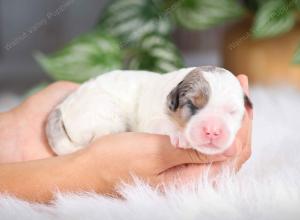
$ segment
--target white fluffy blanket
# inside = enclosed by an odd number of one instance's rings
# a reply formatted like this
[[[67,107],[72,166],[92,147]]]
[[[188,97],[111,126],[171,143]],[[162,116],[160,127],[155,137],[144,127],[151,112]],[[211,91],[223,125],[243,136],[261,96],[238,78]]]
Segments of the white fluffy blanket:
[[[270,89],[255,88],[251,90],[255,108],[255,114],[253,140],[253,155],[237,176],[224,175],[222,187],[216,190],[204,181],[200,181],[191,186],[187,186],[180,189],[169,189],[164,196],[139,181],[136,186],[127,186],[122,188],[122,193],[126,199],[119,200],[92,194],[79,194],[57,195],[57,199],[50,205],[42,205],[32,204],[9,197],[0,195],[0,220],[13,219],[31,220],[40,219],[62,219],[66,220],[85,219],[187,219],[203,219],[207,220],[214,219],[295,219],[300,220],[300,97],[300,93],[291,89],[284,88]]]

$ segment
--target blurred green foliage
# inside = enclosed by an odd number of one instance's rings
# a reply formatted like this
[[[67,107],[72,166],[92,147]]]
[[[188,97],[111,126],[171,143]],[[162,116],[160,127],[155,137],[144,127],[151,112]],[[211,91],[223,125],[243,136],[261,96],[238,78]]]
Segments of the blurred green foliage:
[[[279,0],[275,1],[268,1],[261,5],[257,12],[253,26],[252,33],[255,38],[265,38],[277,36],[281,34],[285,33],[291,30],[296,22],[296,18],[294,12],[294,5],[289,4],[283,0]]]
[[[40,53],[36,53],[36,58],[41,65],[54,80],[67,80],[77,82],[81,82],[113,69],[118,69],[122,67],[122,51],[117,40],[111,36],[101,31],[96,30],[79,37],[75,39],[59,51],[49,56],[46,56]]]
[[[222,24],[240,17],[244,14],[244,8],[239,3],[238,5],[236,0],[197,0],[199,1],[191,0],[183,0],[185,1],[180,1],[178,6],[174,12],[176,19],[180,25],[189,29],[200,30],[207,29],[214,26]]]
[[[103,10],[99,22],[92,31],[76,38],[62,49],[55,53],[47,56],[39,52],[36,56],[37,60],[48,74],[55,80],[66,80],[78,82],[82,82],[103,73],[116,69],[138,69],[154,71],[162,73],[168,72],[182,67],[184,63],[179,51],[172,41],[172,33],[174,29],[180,27],[195,30],[203,30],[235,20],[243,18],[251,12],[255,17],[251,31],[253,38],[267,38],[277,36],[287,32],[293,28],[296,22],[297,14],[300,9],[300,0],[194,0],[112,0]],[[300,49],[299,47],[294,58],[294,63],[300,63]]]

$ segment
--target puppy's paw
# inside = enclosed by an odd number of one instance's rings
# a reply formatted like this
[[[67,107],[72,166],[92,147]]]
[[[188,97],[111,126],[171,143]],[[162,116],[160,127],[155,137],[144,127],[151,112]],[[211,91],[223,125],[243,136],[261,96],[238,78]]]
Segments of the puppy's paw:
[[[181,148],[186,149],[190,148],[188,141],[186,139],[182,133],[178,132],[177,132],[173,134],[168,135],[170,136],[170,138],[171,144],[177,148]]]

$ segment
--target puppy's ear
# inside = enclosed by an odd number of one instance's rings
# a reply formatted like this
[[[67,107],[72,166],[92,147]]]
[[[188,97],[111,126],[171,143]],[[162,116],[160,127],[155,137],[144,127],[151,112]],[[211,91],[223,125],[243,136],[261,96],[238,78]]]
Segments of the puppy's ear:
[[[245,107],[252,109],[253,109],[253,105],[252,102],[248,96],[244,93],[244,103]]]
[[[180,83],[171,91],[167,97],[167,105],[169,109],[169,110],[174,112],[178,109],[179,105],[179,100],[180,102],[179,97],[180,99],[179,94],[180,96],[179,90],[179,86],[182,82]]]
[[[208,101],[210,92],[210,88],[209,84],[203,76],[202,71],[201,73],[201,68],[195,68],[185,76],[181,82],[170,92],[167,98],[167,103],[169,110],[174,112],[179,108],[183,107],[184,105],[188,104],[190,99],[193,99],[194,103],[189,102],[199,109],[206,105]]]

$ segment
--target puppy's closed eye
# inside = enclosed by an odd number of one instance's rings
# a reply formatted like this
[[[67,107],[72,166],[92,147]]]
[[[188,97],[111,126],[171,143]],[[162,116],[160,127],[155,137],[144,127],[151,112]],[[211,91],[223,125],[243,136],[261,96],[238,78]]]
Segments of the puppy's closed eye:
[[[189,110],[191,115],[195,115],[199,109],[196,105],[195,106],[191,100],[188,100],[186,105]]]

